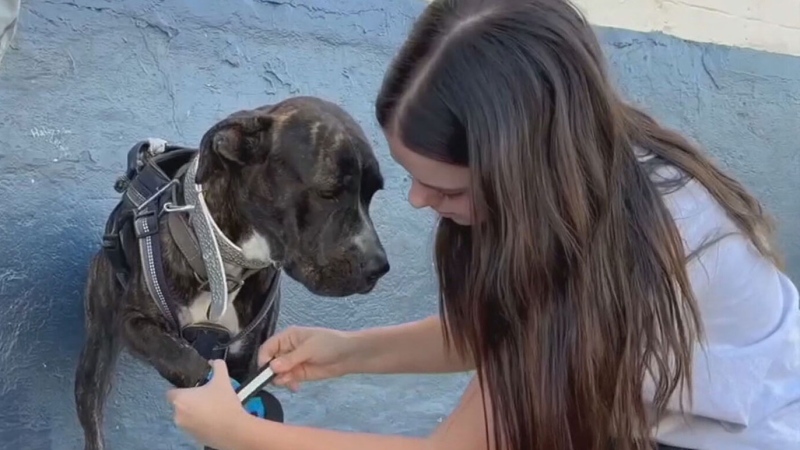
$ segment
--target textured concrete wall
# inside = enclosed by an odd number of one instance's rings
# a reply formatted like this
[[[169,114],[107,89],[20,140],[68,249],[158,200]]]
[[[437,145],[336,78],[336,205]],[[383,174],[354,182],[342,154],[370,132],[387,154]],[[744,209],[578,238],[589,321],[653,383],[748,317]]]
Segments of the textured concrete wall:
[[[281,325],[306,324],[350,328],[392,323],[423,317],[436,311],[429,245],[432,236],[429,215],[414,211],[405,203],[406,175],[392,163],[372,117],[372,101],[386,64],[424,3],[416,0],[292,0],[229,1],[224,3],[194,0],[168,2],[81,0],[32,0],[24,2],[18,39],[0,67],[0,246],[4,251],[0,266],[0,440],[3,449],[80,449],[80,434],[72,403],[72,374],[82,337],[81,294],[88,257],[97,247],[104,218],[117,199],[111,184],[123,168],[125,151],[136,141],[153,135],[193,146],[211,123],[235,109],[273,102],[292,94],[319,95],[341,103],[361,121],[372,137],[387,178],[387,189],[376,196],[372,212],[391,257],[394,268],[372,296],[337,301],[314,298],[295,283],[287,283]],[[800,59],[726,47],[689,43],[665,35],[606,29],[602,34],[623,89],[666,120],[704,143],[761,195],[781,220],[783,236],[795,280],[800,274],[800,200],[797,195],[800,113]],[[294,396],[280,391],[290,422],[388,433],[425,434],[453,407],[465,377],[354,377],[306,387]],[[163,395],[167,386],[150,370],[124,357],[107,413],[108,437],[113,449],[195,449],[172,425]]]

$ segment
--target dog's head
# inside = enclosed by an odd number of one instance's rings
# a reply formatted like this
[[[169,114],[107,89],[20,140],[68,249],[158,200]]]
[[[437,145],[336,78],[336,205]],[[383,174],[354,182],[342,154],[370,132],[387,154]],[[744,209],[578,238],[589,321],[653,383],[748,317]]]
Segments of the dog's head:
[[[381,277],[389,271],[387,256],[369,215],[369,208],[373,195],[383,187],[383,178],[375,155],[362,130],[349,114],[335,104],[312,97],[294,97],[276,105],[237,112],[213,126],[202,138],[196,179],[201,185],[221,180],[232,184],[238,197],[231,203],[238,205],[238,213],[268,243],[271,257],[281,262],[288,275],[317,295],[342,296],[369,292]]]

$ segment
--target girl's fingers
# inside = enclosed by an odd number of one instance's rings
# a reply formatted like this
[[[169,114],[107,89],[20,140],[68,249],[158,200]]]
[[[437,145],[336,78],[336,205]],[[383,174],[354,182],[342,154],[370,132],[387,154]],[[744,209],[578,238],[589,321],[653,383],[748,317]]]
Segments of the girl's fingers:
[[[285,374],[279,376],[275,378],[274,383],[275,384],[279,386],[285,386],[286,384],[292,380],[291,374]]]
[[[293,374],[285,374],[277,377],[272,383],[278,386],[287,388],[295,393],[299,390],[300,382]]]

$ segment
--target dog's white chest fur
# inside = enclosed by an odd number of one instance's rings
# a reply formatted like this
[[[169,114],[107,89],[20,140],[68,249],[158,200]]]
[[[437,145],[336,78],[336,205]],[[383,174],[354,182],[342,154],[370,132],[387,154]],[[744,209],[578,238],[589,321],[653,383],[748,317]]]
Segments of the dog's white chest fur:
[[[185,324],[194,324],[202,322],[209,322],[207,315],[211,304],[211,293],[204,291],[194,298],[189,307],[184,309],[185,316],[182,318]],[[233,333],[238,333],[241,329],[234,305],[233,304],[238,293],[238,289],[228,294],[228,306],[225,312],[216,324],[223,326]]]
[[[181,323],[185,326],[205,322],[209,322],[208,315],[212,297],[210,292],[204,291],[196,296],[188,306],[181,310]],[[265,260],[269,258],[270,252],[269,246],[265,238],[258,233],[254,233],[240,244],[243,254],[248,258]],[[238,289],[228,294],[228,305],[225,312],[215,324],[225,327],[233,336],[248,324],[240,324],[234,303],[239,293]],[[230,274],[241,275],[241,268],[233,268],[226,264],[225,271]],[[238,353],[241,349],[241,340],[229,347],[229,352]]]

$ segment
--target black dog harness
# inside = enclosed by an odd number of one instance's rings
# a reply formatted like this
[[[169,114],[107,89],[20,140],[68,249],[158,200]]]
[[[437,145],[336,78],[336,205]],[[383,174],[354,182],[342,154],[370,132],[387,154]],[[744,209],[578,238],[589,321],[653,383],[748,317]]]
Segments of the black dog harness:
[[[149,292],[161,312],[176,330],[206,359],[224,359],[230,346],[244,337],[263,321],[273,306],[280,289],[280,269],[275,262],[248,259],[217,227],[207,210],[200,187],[194,183],[194,172],[197,166],[198,150],[171,145],[162,140],[153,139],[137,143],[128,153],[127,170],[115,183],[115,190],[123,196],[108,218],[102,243],[103,250],[113,265],[118,283],[125,288],[132,272],[129,255],[134,251],[139,251],[142,272]],[[203,289],[211,292],[212,301],[207,312],[208,321],[181,327],[174,289],[165,272],[160,234],[162,214],[168,214],[167,229],[191,267]],[[229,307],[228,295],[237,292],[249,276],[263,269],[270,269],[269,289],[263,306],[252,322],[235,335],[217,323]]]

